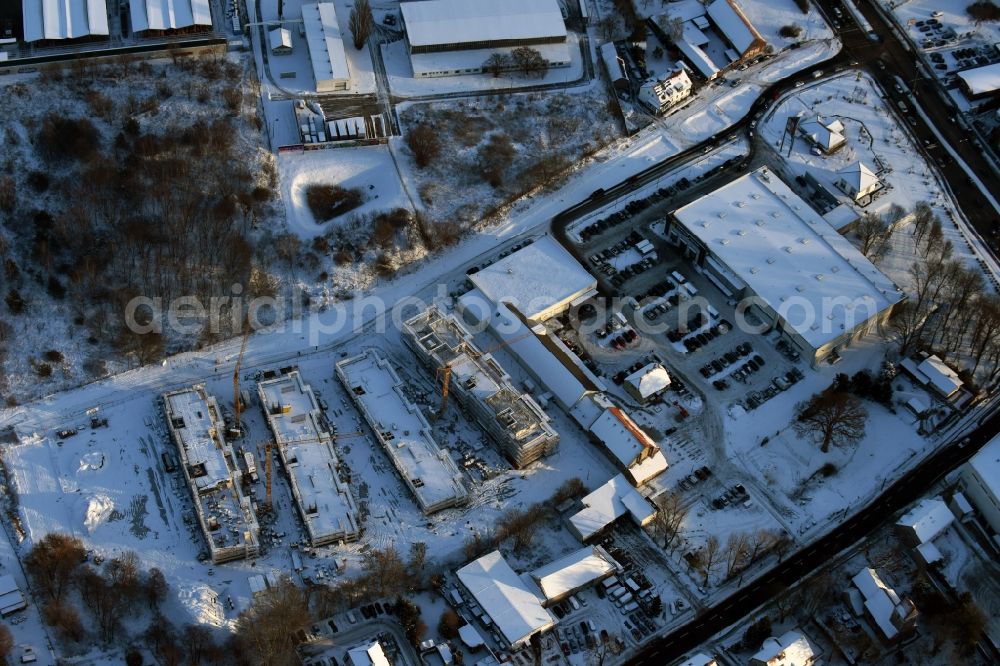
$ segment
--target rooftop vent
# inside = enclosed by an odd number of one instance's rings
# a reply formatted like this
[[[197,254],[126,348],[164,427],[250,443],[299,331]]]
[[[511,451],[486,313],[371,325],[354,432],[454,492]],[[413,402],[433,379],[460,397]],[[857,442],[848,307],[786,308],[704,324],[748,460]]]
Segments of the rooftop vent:
[[[747,205],[748,204],[744,201],[740,201],[735,205],[740,208],[745,208]]]
[[[757,219],[755,220],[755,224],[759,227],[763,227],[765,223],[766,222],[762,219]]]
[[[741,229],[737,232],[739,236],[745,236],[747,235],[747,231],[745,229]]]
[[[776,259],[772,257],[768,257],[766,261],[769,265],[772,264],[776,263]]]
[[[795,287],[796,291],[801,293],[805,291],[805,287],[801,285],[798,285]]]
[[[793,251],[792,247],[790,246],[786,246],[783,248],[786,253],[791,254]]]
[[[815,278],[817,281],[821,281],[824,279],[824,275],[822,274],[817,274],[816,273]]]
[[[840,268],[838,266],[834,266],[830,268],[831,272],[835,273],[839,272]]]
[[[760,198],[760,194],[756,192],[754,192],[750,194],[750,197],[755,200],[759,199]]]
[[[720,242],[723,245],[728,245],[730,244],[730,240],[728,239],[721,239]]]
[[[810,241],[810,239],[806,238],[800,238],[799,241],[802,245],[808,245]]]
[[[720,211],[717,216],[721,219],[725,219],[727,215],[728,214],[724,211]]]
[[[756,274],[759,272],[759,268],[755,267],[751,267],[750,269],[750,273],[752,274]]]
[[[780,214],[777,210],[773,210],[770,214],[772,218],[776,218],[774,219],[780,218]]]

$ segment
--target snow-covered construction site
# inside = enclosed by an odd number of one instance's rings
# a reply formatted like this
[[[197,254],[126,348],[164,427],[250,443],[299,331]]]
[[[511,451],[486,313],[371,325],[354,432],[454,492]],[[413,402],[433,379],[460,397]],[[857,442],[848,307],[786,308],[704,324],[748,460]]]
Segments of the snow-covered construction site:
[[[0,4],[0,131],[12,157],[0,179],[0,524],[0,637],[24,663],[249,663],[364,666],[676,664],[700,641],[705,653],[686,664],[812,662],[820,651],[860,664],[902,655],[924,607],[954,608],[978,628],[975,605],[991,606],[968,582],[999,543],[991,444],[968,460],[994,410],[1000,376],[1000,269],[963,194],[996,202],[946,138],[902,86],[890,50],[852,2],[555,0],[136,2],[121,17],[94,1],[77,6],[25,1],[19,14]],[[841,580],[836,614],[785,612],[796,586],[830,597],[834,588],[788,563],[810,562],[827,543],[868,545],[826,556]],[[929,19],[926,1],[888,9],[927,39],[968,21],[955,10]],[[865,522],[882,502],[901,509],[891,536]],[[903,512],[900,487],[927,478],[926,497]],[[953,45],[955,67],[978,61]],[[945,47],[924,44],[926,66]],[[968,638],[944,632],[935,647]],[[979,42],[991,27],[954,39]]]

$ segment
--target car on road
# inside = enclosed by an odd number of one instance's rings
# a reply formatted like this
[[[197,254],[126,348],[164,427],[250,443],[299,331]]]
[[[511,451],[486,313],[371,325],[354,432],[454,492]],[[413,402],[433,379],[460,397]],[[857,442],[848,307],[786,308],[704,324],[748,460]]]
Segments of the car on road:
[[[803,81],[796,81],[794,85],[796,88],[801,87],[805,84],[804,83]]]

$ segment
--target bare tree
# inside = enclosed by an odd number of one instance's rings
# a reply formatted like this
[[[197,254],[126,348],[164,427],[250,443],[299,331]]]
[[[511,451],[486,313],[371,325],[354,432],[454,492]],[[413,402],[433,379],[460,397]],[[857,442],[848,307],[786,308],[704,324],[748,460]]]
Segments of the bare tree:
[[[913,216],[913,234],[915,242],[915,250],[920,247],[924,238],[932,226],[935,216],[929,204],[925,201],[916,203],[912,212]]]
[[[420,168],[424,168],[434,161],[440,153],[441,147],[437,131],[424,122],[415,126],[406,133],[406,144],[413,153],[416,165]]]
[[[511,55],[514,64],[525,77],[531,77],[540,78],[544,76],[548,69],[548,63],[538,50],[528,47],[518,47],[512,50]]]
[[[37,587],[53,600],[61,601],[77,569],[86,556],[86,552],[81,541],[77,538],[57,533],[49,533],[36,543],[25,559],[25,567],[34,580]]]
[[[356,49],[361,50],[371,34],[374,28],[375,23],[369,0],[355,0],[354,5],[351,10],[349,20],[349,27],[353,38],[353,42]]]
[[[856,443],[864,437],[868,413],[858,398],[848,393],[828,389],[814,395],[808,402],[799,405],[797,418],[794,424],[795,431],[801,436],[817,439],[822,452],[828,452],[831,445],[846,446]]]
[[[724,553],[726,565],[726,578],[730,578],[747,566],[749,562],[749,536],[745,533],[741,532],[731,534],[727,540],[724,549]]]
[[[483,65],[483,70],[493,75],[494,79],[498,77],[503,73],[511,68],[513,62],[511,57],[505,53],[501,52],[493,52],[486,60]]]
[[[688,513],[688,508],[684,503],[682,495],[674,491],[667,491],[657,496],[654,501],[657,508],[657,512],[653,520],[652,527],[653,532],[660,540],[664,547],[668,547],[673,544]]]
[[[779,534],[771,530],[765,529],[756,529],[748,536],[748,545],[749,549],[748,556],[748,561],[752,562],[757,560],[758,556],[763,555],[775,547],[780,538]]]
[[[861,244],[859,250],[868,258],[873,247],[884,232],[885,226],[883,218],[875,212],[865,212],[855,227],[855,232],[859,239]]]
[[[6,624],[0,624],[0,665],[6,666],[8,658],[13,648],[14,642],[12,634]]]
[[[714,535],[710,535],[708,538],[704,547],[701,551],[701,560],[700,567],[703,574],[703,585],[707,585],[711,576],[721,563],[722,552],[722,548],[718,538]]]
[[[238,617],[236,624],[236,637],[247,655],[254,655],[254,660],[263,666],[280,666],[297,661],[294,634],[308,626],[310,619],[304,592],[293,584],[286,575],[274,586],[257,596],[251,606]]]
[[[153,567],[148,572],[144,588],[147,603],[150,609],[157,610],[164,599],[169,588],[168,584],[163,573],[159,568]]]

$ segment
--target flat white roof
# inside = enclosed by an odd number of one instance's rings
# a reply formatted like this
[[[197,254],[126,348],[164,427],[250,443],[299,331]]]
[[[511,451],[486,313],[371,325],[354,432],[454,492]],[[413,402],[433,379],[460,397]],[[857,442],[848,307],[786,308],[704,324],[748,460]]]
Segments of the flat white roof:
[[[508,302],[514,305],[520,313],[531,320],[535,320],[543,313],[557,306],[569,303],[590,291],[596,290],[597,280],[564,248],[552,236],[544,236],[523,248],[469,276],[470,281],[493,303]]]
[[[504,40],[525,40],[549,37],[565,37],[567,33],[557,0],[506,0],[499,2],[492,0],[426,0],[419,2],[401,2],[400,7],[408,39],[412,46],[429,46],[433,45]]]
[[[904,298],[902,292],[866,258],[778,177],[765,167],[761,167],[675,211],[674,216],[757,295],[816,350]]]
[[[508,642],[513,645],[521,643],[535,633],[546,630],[556,624],[556,620],[541,604],[540,600],[525,584],[498,551],[494,551],[458,569],[457,576],[489,616]]]
[[[337,472],[338,460],[332,446],[330,435],[319,423],[320,410],[310,386],[304,383],[298,371],[294,370],[287,374],[258,383],[258,392],[292,487],[292,491],[313,543],[318,544],[331,539],[354,537],[359,531],[356,504],[348,488],[341,483]]]
[[[326,3],[302,4],[302,14],[305,28],[307,44],[314,75],[317,85],[324,81],[350,81],[350,74],[342,36],[334,3]]]
[[[420,411],[404,394],[401,380],[386,360],[370,349],[363,354],[337,362],[338,374],[352,398],[362,411],[401,476],[416,498],[421,509],[427,512],[466,501],[468,492],[462,480],[462,475],[446,449],[441,449],[433,437],[430,426]]]
[[[0,576],[0,614],[6,614],[11,613],[26,607],[26,602],[16,582],[12,576],[8,574]]]
[[[939,498],[925,499],[920,501],[917,505],[901,517],[897,524],[898,526],[911,528],[921,543],[929,542],[950,526],[955,518],[945,502]]]
[[[197,25],[212,26],[212,21],[209,0],[130,0],[130,18],[133,31],[180,29]]]
[[[968,461],[967,465],[972,468],[995,501],[1000,501],[1000,435],[997,435]]]
[[[580,537],[584,540],[597,533],[612,522],[628,513],[637,524],[642,525],[649,521],[655,514],[655,509],[626,479],[623,474],[618,474],[586,496],[581,501],[586,507],[568,519]]]
[[[619,567],[612,557],[600,546],[583,548],[560,558],[532,572],[531,576],[548,600],[557,599],[573,591],[614,573]]]
[[[747,50],[759,35],[755,35],[745,18],[730,4],[729,0],[716,0],[706,7],[707,13],[715,25],[741,54]]]
[[[71,39],[90,36],[109,36],[107,6],[105,0],[22,0],[24,41]]]
[[[1000,62],[959,72],[956,74],[963,80],[970,91],[973,95],[985,94],[997,90],[1000,86]]]

